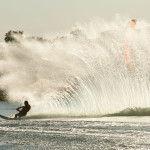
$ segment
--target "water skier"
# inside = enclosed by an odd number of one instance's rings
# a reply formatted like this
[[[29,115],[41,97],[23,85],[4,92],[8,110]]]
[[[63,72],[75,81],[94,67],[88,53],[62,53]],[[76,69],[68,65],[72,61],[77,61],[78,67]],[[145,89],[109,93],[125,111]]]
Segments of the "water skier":
[[[14,115],[16,116],[14,118],[20,117],[19,118],[23,116],[26,116],[27,112],[31,109],[31,107],[28,102],[29,101],[24,101],[24,106],[18,107],[16,110],[20,112]]]

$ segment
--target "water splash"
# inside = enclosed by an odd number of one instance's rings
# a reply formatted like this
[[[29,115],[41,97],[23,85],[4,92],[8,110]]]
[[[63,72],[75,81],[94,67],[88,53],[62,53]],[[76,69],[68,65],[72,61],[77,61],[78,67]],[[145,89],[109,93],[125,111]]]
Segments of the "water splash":
[[[122,20],[118,18],[117,20],[108,23],[100,20],[94,20],[84,25],[78,25],[69,32],[56,38],[50,39],[50,42],[46,42],[30,41],[22,38],[19,43],[6,44],[1,42],[0,47],[0,74],[1,72],[0,84],[1,88],[7,91],[9,101],[15,101],[22,102],[27,99],[28,99],[32,106],[32,109],[30,115],[44,114],[55,115],[78,116],[98,116],[110,113],[115,113],[127,108],[140,107],[150,107],[150,93],[149,89],[150,69],[150,49],[149,51],[150,43],[150,35],[149,24],[143,21],[137,21],[136,33],[133,40],[129,46],[133,55],[133,63],[128,69],[126,66],[124,60],[124,44],[125,26],[129,19]]]

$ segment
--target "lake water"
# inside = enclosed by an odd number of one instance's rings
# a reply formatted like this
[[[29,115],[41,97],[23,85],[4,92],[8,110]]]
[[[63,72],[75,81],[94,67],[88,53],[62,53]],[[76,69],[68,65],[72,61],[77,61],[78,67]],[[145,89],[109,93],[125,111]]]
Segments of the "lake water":
[[[35,119],[13,120],[0,120],[0,149],[3,150],[48,150],[50,149],[55,150],[60,150],[64,149],[68,150],[73,149],[77,150],[77,149],[81,150],[84,149],[88,150],[109,149],[115,150],[118,149],[150,149],[150,117],[101,117],[99,118],[59,118],[39,119]],[[1,102],[0,105],[1,107],[0,114],[4,114],[8,116],[15,112],[13,109],[15,108],[15,105],[10,104]],[[10,109],[10,108],[13,110],[4,110],[5,108]]]

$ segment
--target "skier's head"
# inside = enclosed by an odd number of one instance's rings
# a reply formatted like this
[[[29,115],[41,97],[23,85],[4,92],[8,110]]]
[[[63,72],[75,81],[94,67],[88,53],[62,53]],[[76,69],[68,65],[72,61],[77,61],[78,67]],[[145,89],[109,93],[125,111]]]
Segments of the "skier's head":
[[[24,101],[24,104],[27,105],[28,105],[28,101]]]

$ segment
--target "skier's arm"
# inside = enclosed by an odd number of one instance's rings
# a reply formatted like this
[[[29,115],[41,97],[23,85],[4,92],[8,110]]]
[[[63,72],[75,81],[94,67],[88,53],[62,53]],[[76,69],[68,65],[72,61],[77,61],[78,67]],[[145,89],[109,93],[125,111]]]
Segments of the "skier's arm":
[[[21,108],[23,108],[23,106],[19,107],[15,110],[20,111]]]

